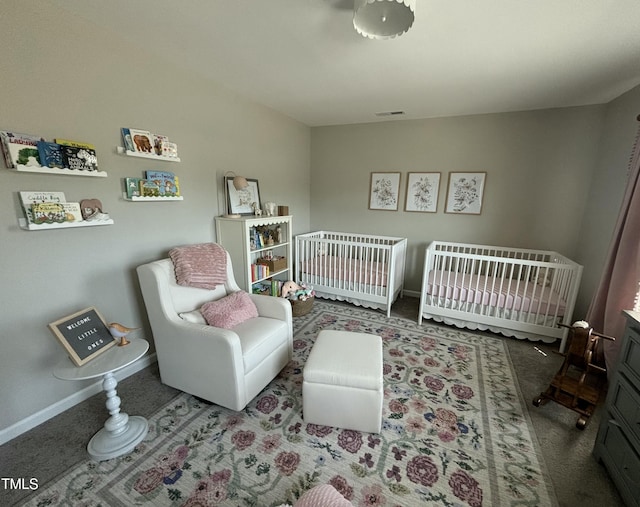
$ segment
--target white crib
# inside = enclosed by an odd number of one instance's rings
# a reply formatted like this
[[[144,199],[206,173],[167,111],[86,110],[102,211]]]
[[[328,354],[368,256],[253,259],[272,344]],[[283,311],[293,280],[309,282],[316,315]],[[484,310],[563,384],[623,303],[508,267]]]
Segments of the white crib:
[[[568,329],[558,327],[558,323],[570,325],[582,274],[582,266],[555,252],[435,241],[426,248],[418,323],[424,318],[471,329],[489,330],[506,336],[550,343],[561,338],[560,351],[564,351]]]
[[[407,239],[401,238],[339,232],[317,231],[296,236],[295,277],[298,283],[313,286],[317,297],[351,302],[356,305],[385,310],[389,318],[391,306],[403,290]]]

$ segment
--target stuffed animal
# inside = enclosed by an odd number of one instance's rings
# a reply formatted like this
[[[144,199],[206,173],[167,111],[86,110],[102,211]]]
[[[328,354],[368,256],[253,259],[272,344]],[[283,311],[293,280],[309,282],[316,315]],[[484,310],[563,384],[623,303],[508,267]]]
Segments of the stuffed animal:
[[[252,208],[255,216],[260,216],[262,215],[262,211],[258,205],[258,203],[256,202],[252,202],[251,205]]]
[[[303,289],[302,288],[301,286],[292,281],[288,281],[283,284],[281,292],[281,297],[288,298],[286,297],[292,296],[299,290]]]

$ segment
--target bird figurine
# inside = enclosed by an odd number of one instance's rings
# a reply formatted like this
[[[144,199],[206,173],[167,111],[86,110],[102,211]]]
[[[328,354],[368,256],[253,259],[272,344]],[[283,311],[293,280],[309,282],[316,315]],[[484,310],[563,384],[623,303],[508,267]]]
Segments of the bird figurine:
[[[130,328],[118,323],[114,322],[107,325],[111,335],[115,338],[120,338],[120,342],[117,346],[127,346],[130,342],[126,337],[129,333],[140,328]]]

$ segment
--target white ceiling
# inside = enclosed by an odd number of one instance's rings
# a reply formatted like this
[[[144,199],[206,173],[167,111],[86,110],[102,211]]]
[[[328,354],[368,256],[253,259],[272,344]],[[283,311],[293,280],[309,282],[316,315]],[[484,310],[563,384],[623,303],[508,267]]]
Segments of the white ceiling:
[[[369,40],[357,34],[352,25],[352,0],[48,0],[52,5],[72,11],[142,48],[159,55],[310,126],[386,121],[373,113],[403,110],[407,119],[500,112],[606,103],[640,83],[640,0],[417,0],[415,24],[407,34],[391,40]]]

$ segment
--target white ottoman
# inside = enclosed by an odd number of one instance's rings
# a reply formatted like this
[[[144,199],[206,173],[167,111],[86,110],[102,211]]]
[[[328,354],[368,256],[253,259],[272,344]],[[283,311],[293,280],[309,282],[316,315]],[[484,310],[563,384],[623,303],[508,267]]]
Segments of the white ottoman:
[[[381,428],[383,393],[382,368],[382,344],[381,337],[369,334],[340,331],[323,330],[319,334],[303,369],[303,417],[305,422],[366,432],[379,433]]]

